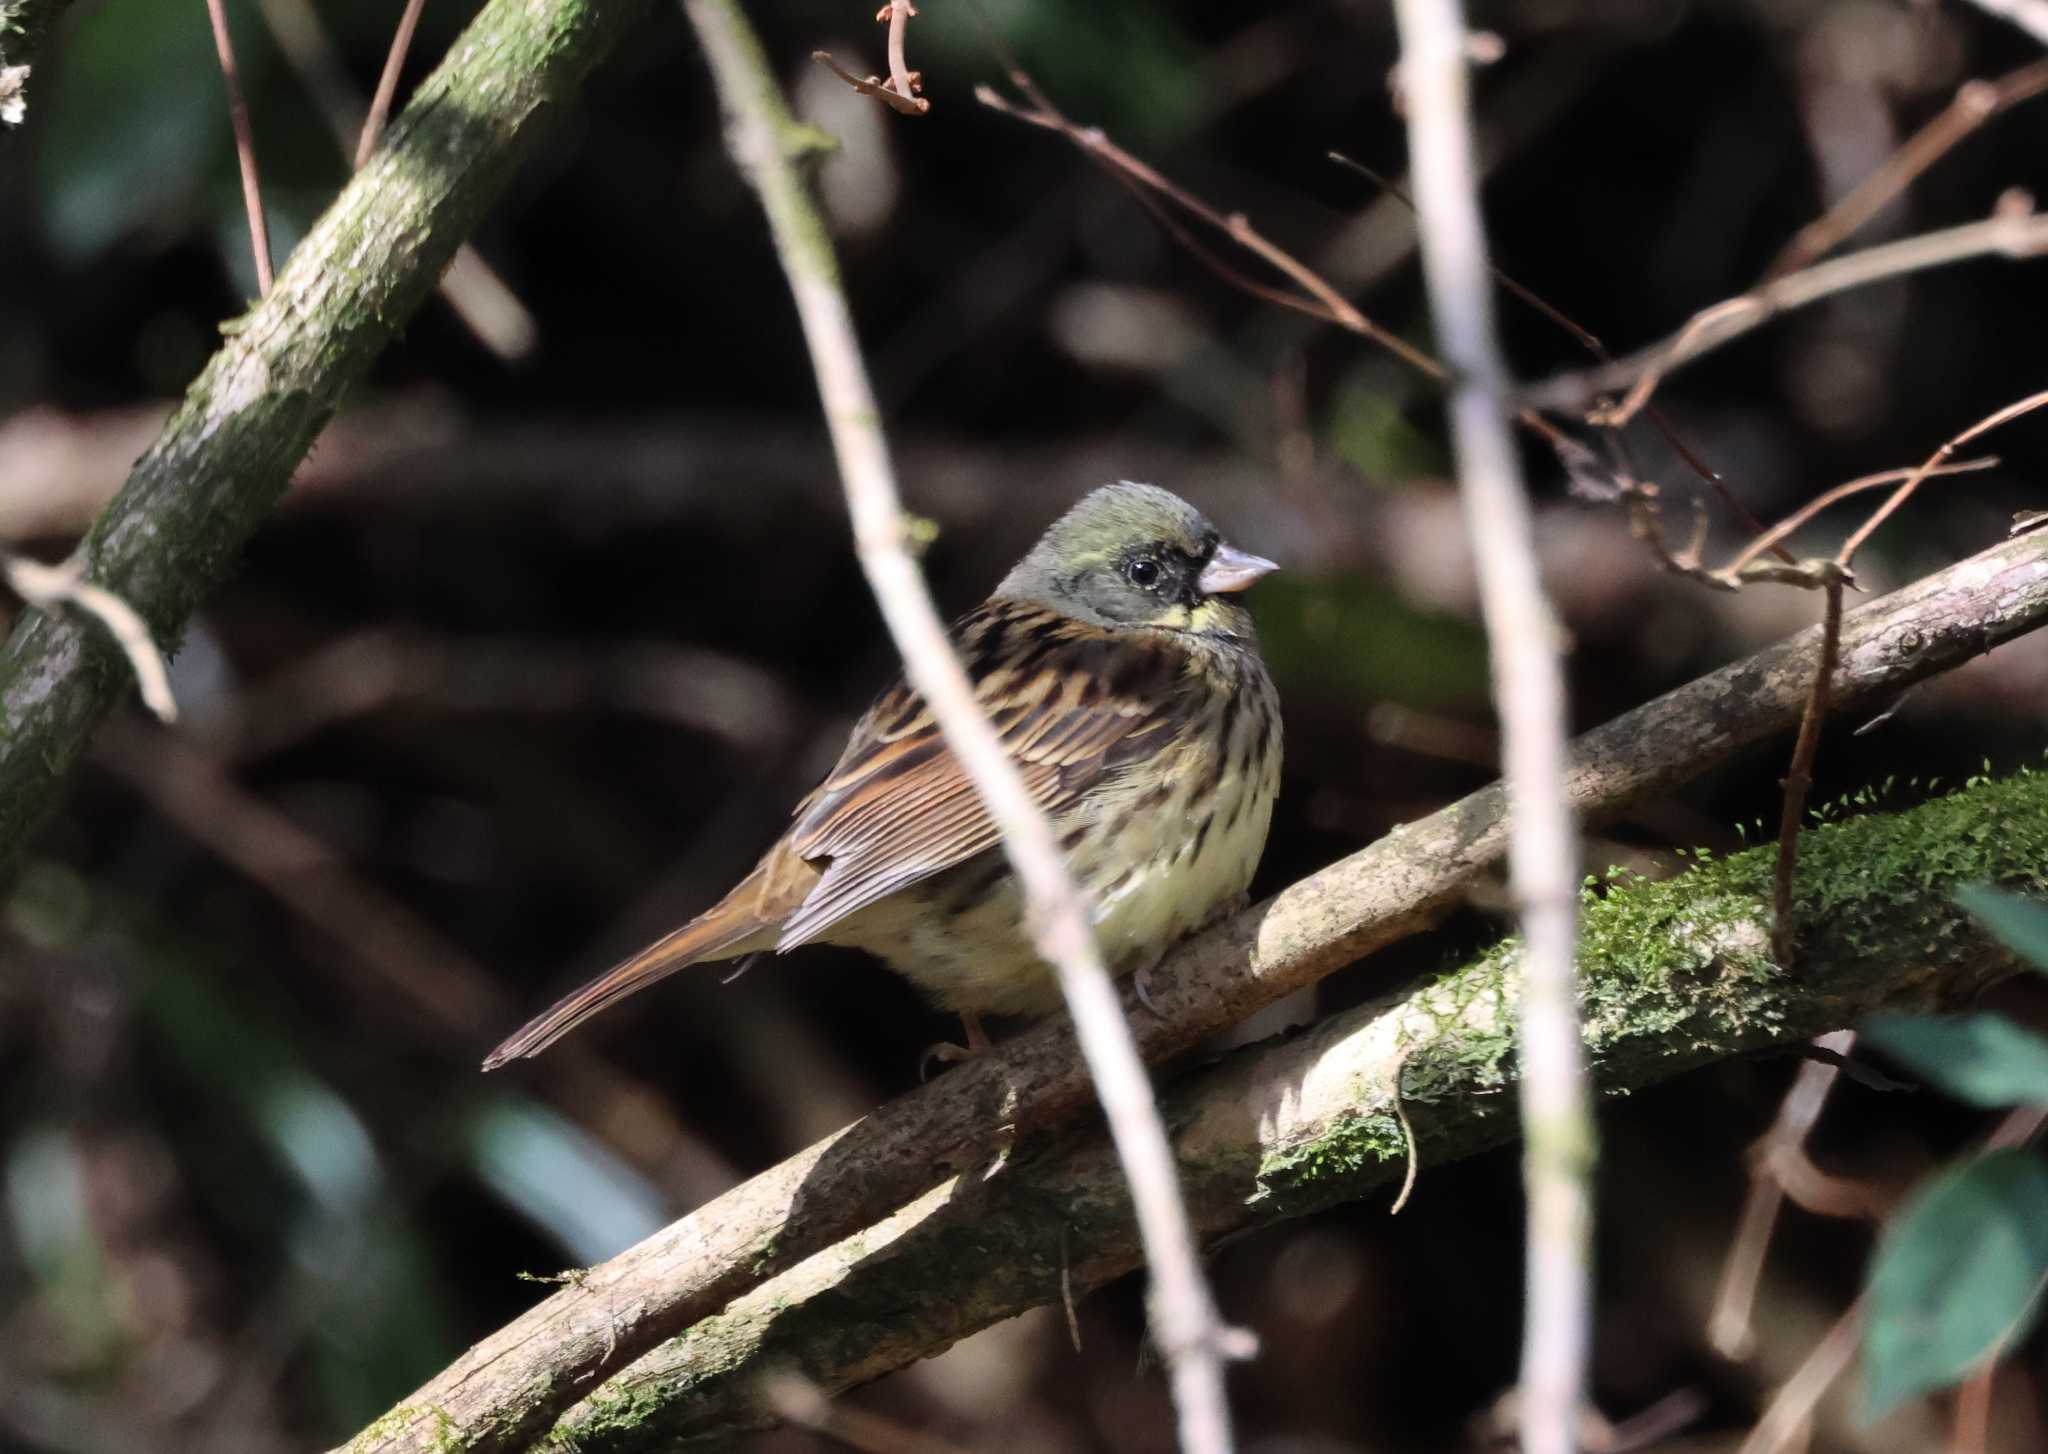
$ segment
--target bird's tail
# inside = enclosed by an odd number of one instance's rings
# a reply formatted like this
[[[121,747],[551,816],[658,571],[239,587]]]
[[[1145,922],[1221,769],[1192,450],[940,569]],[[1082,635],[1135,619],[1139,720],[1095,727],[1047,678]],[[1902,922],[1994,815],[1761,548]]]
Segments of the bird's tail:
[[[752,948],[773,946],[773,925],[761,917],[748,890],[759,869],[718,905],[564,997],[500,1044],[481,1064],[489,1072],[512,1060],[536,1055],[588,1018],[624,998],[694,963],[747,951]]]

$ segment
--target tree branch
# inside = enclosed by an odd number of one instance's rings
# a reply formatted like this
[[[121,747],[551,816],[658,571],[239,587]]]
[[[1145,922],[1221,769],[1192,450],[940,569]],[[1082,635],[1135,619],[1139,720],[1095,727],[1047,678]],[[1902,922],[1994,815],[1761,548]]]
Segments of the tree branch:
[[[1786,313],[1851,289],[1972,258],[1998,256],[2021,261],[2048,251],[2048,217],[2002,210],[1990,218],[1852,252],[1760,285],[1751,291],[1699,311],[1670,338],[1596,367],[1562,373],[1524,388],[1521,401],[1532,408],[1583,411],[1604,393],[1629,389],[1629,396],[1602,421],[1618,424],[1641,407],[1653,386],[1675,370]]]
[[[1630,1091],[1712,1061],[1806,1038],[1883,1006],[1956,1002],[2019,966],[1949,902],[1953,886],[1982,879],[2037,890],[2048,883],[2048,773],[1978,784],[1905,813],[1854,818],[1809,833],[1799,901],[1813,924],[1797,978],[1770,962],[1774,851],[1768,844],[1664,882],[1625,881],[1586,899],[1581,967],[1586,1048],[1606,1092]],[[881,1224],[779,1276],[657,1350],[600,1389],[556,1428],[558,1447],[596,1454],[673,1448],[680,1438],[720,1438],[773,1421],[758,1384],[767,1368],[791,1365],[828,1392],[870,1380],[1008,1316],[1059,1299],[1063,1264],[1078,1287],[1096,1287],[1135,1266],[1138,1254],[1114,1162],[1098,1132],[1014,1160],[998,1176],[943,1185]],[[1512,1138],[1518,946],[1511,941],[1427,983],[1337,1016],[1286,1042],[1253,1047],[1182,1083],[1166,1099],[1183,1177],[1205,1237],[1212,1242],[1391,1187],[1402,1178],[1406,1153],[1395,1104],[1407,1111],[1424,1165],[1435,1165]]]
[[[1223,1372],[1230,1343],[1202,1271],[1150,1083],[1096,940],[1088,898],[1068,870],[1054,829],[1031,795],[980,704],[909,550],[894,470],[824,221],[793,165],[790,137],[798,130],[738,0],[683,0],[683,8],[703,45],[727,117],[729,149],[760,197],[800,317],[847,498],[858,556],[910,681],[930,706],[947,746],[964,769],[1001,835],[1002,848],[1023,888],[1025,922],[1039,956],[1053,968],[1131,1188],[1152,1278],[1150,1305],[1155,1338],[1168,1365],[1182,1448],[1188,1454],[1228,1454],[1232,1443]],[[909,0],[891,0],[891,64],[906,99],[901,30]]]
[[[1093,1099],[1066,1026],[1053,1021],[1033,1028],[772,1168],[584,1275],[480,1343],[350,1445],[350,1451],[429,1450],[451,1428],[470,1450],[517,1448],[608,1375],[806,1258],[885,1218],[947,1179],[979,1167],[991,1152],[1080,1113]],[[1427,925],[1505,850],[1506,798],[1497,784],[1403,828],[1180,947],[1155,971],[1151,992],[1159,1013],[1136,1018],[1141,1049],[1154,1061],[1246,1017],[1261,1007]],[[1585,820],[1606,818],[1645,796],[1668,790],[1795,723],[1811,686],[1820,641],[1817,627],[1627,713],[1576,741],[1565,781],[1572,808]],[[1845,615],[1834,697],[1844,710],[1885,696],[2048,622],[2048,534],[2026,534]]]
[[[265,301],[229,325],[222,345],[81,546],[87,579],[134,604],[160,642],[174,643],[193,608],[228,571],[242,545],[278,500],[297,465],[347,389],[410,316],[513,168],[543,118],[567,101],[581,79],[645,9],[645,0],[491,0],[414,98],[368,166],[360,170],[293,255]],[[126,682],[110,646],[86,623],[34,611],[25,614],[0,653],[0,865],[12,859]]]
[[[1525,941],[1517,1003],[1527,1218],[1524,1334],[1517,1411],[1521,1447],[1529,1454],[1570,1454],[1576,1445],[1591,1345],[1592,1175],[1597,1143],[1574,990],[1579,840],[1564,789],[1567,719],[1559,626],[1540,580],[1529,499],[1509,421],[1512,389],[1499,348],[1492,305],[1493,283],[1479,205],[1469,95],[1469,38],[1459,0],[1395,0],[1420,247],[1436,330],[1450,371],[1447,406],[1466,530],[1476,564],[1513,821],[1509,846],[1510,888]]]

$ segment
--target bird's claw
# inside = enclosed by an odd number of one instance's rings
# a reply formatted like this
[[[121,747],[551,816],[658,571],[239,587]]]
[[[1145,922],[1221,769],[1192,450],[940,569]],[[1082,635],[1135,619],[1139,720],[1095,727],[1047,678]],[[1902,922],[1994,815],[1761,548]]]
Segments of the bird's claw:
[[[919,1068],[920,1082],[927,1080],[933,1061],[949,1065],[973,1059],[990,1049],[991,1043],[975,1012],[961,1010],[960,1014],[967,1044],[963,1046],[949,1042],[940,1042],[926,1048],[920,1057]]]
[[[1151,985],[1153,966],[1148,964],[1139,966],[1132,974],[1132,983],[1134,995],[1139,1004],[1155,1017],[1160,1017],[1162,1013],[1152,998]]]
[[[947,1041],[942,1041],[926,1047],[919,1057],[919,1079],[921,1084],[929,1080],[934,1063],[948,1066],[976,1058],[981,1051]]]

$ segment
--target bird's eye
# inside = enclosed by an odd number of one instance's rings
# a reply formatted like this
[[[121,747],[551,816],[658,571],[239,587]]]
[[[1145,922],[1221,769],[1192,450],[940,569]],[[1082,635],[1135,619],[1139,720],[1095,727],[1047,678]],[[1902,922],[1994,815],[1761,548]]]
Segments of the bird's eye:
[[[1157,583],[1162,570],[1157,562],[1149,558],[1137,558],[1126,565],[1126,577],[1134,584],[1142,588],[1147,588]]]

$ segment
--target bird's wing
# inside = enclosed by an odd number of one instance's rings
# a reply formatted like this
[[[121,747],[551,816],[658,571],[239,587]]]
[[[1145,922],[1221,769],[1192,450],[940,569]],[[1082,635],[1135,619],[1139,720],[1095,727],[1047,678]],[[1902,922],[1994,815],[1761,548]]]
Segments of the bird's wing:
[[[955,626],[954,637],[984,709],[1039,807],[1055,817],[1109,777],[1178,742],[1201,693],[1181,650],[1155,636],[1105,631],[1026,603],[998,600],[984,605]],[[955,756],[945,747],[926,702],[901,682],[865,714],[835,770],[799,808],[785,847],[823,872],[783,925],[778,951],[805,943],[854,911],[997,846],[999,834]]]

